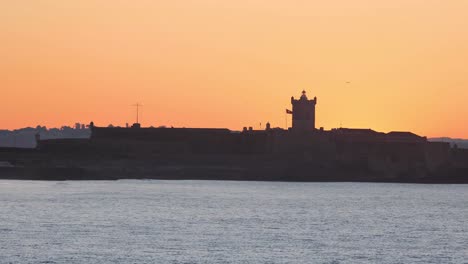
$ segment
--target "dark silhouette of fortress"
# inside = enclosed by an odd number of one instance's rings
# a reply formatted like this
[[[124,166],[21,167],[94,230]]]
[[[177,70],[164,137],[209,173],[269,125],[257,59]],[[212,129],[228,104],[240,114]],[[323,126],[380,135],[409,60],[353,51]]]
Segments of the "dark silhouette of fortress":
[[[239,132],[226,129],[206,128],[144,128],[138,123],[126,128],[114,127],[100,127],[90,124],[91,134],[90,139],[64,139],[42,140],[37,136],[37,148],[29,152],[0,151],[0,160],[7,160],[16,165],[9,169],[12,178],[41,179],[109,179],[132,178],[174,179],[258,180],[279,181],[365,181],[388,182],[426,182],[455,183],[468,182],[468,150],[452,148],[449,143],[439,142],[430,142],[425,138],[409,132],[397,132],[383,133],[368,129],[357,129],[341,128],[329,130],[317,129],[315,123],[316,119],[315,110],[317,98],[309,100],[304,90],[298,100],[291,98],[292,110],[287,110],[292,116],[292,127],[288,129],[274,128],[268,123],[263,131],[246,128]]]

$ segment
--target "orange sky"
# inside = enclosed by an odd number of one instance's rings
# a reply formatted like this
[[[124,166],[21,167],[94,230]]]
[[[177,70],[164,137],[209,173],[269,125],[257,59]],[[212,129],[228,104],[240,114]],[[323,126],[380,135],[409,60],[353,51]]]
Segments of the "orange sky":
[[[325,1],[303,0],[248,0],[230,1],[208,0],[87,0],[73,1],[51,0],[0,1],[0,128],[9,129],[40,124],[51,127],[93,120],[98,125],[123,125],[134,122],[134,102],[143,103],[142,126],[226,127],[239,130],[244,126],[255,126],[270,121],[273,126],[285,126],[285,108],[290,108],[290,96],[299,97],[302,89],[307,90],[309,97],[318,96],[317,125],[328,129],[341,126],[346,127],[372,128],[379,131],[406,130],[428,136],[468,137],[468,0],[335,0]]]

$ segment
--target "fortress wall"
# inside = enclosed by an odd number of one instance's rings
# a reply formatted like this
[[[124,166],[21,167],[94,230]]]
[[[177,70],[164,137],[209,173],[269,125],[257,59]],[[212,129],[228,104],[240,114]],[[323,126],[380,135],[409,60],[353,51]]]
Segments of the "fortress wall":
[[[452,149],[450,157],[450,161],[453,167],[463,169],[468,169],[468,149],[464,149],[456,148],[457,149]]]
[[[215,129],[193,128],[110,128],[92,127],[92,134],[91,138],[95,140],[104,139],[116,139],[129,138],[139,140],[144,140],[149,141],[153,140],[158,141],[164,140],[165,141],[177,141],[191,139],[221,136],[230,134],[229,129]]]
[[[144,128],[94,128],[91,139],[68,140],[70,139],[40,141],[40,149],[48,153],[66,153],[87,159],[91,157],[103,157],[121,159],[151,159],[160,157],[165,154],[181,154],[181,156],[188,154],[215,155],[262,155],[267,154],[278,157],[287,162],[306,162],[314,166],[340,166],[364,172],[377,172],[394,176],[404,174],[418,175],[423,172],[435,170],[449,160],[448,143],[426,143],[423,138],[410,136],[404,133],[396,133],[391,137],[369,130],[306,131],[282,130],[276,130],[246,131],[239,133],[232,132],[226,129]],[[460,151],[453,154],[454,160],[463,160],[466,155]]]
[[[361,167],[371,171],[392,175],[397,175],[414,171],[414,173],[423,170],[425,159],[424,143],[386,142],[353,142],[337,141],[336,156],[338,162],[346,166]]]
[[[181,128],[139,128],[135,129],[131,128],[95,128],[91,137],[93,144],[117,151],[122,150],[126,151],[151,152],[185,153],[188,152],[198,153],[227,152],[234,144],[235,138],[229,130],[225,129],[203,129]]]
[[[425,157],[427,169],[431,172],[433,172],[442,166],[447,165],[448,165],[450,157],[450,144],[445,142],[427,142],[425,145]]]
[[[150,130],[138,129],[100,129],[99,131],[106,133],[92,137],[92,144],[111,151],[117,151],[155,153],[191,153],[204,154],[217,153],[221,154],[236,153],[250,154],[267,152],[267,133],[264,131],[257,131],[245,133],[232,133],[228,130],[220,129],[185,129],[154,129]],[[105,135],[109,136],[109,138],[102,137]]]
[[[153,154],[170,153],[187,153],[189,149],[188,145],[184,142],[174,142],[146,141],[131,139],[122,139],[117,141],[110,139],[104,139],[100,140],[93,140],[91,147],[97,151],[95,152],[105,156],[110,155],[125,157],[149,156]]]
[[[40,154],[36,149],[24,148],[19,148],[1,147],[0,150],[0,162],[8,162],[14,164],[19,160],[37,160],[40,155]]]
[[[326,155],[334,152],[335,147],[333,142],[331,141],[330,136],[327,132],[316,131],[312,132],[286,131],[278,131],[269,135],[269,141],[271,153],[305,153],[303,152],[312,153],[321,153],[322,155]]]
[[[90,143],[90,139],[50,139],[46,140],[38,140],[36,148],[37,149],[43,152],[59,152],[64,153],[86,151],[89,147]]]

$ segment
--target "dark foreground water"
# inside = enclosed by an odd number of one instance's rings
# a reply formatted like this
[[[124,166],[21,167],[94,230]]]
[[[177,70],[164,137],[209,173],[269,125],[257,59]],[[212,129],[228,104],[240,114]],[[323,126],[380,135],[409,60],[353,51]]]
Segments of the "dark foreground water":
[[[356,183],[283,183],[261,182],[175,181],[132,181],[47,182],[13,181],[0,181],[0,263],[468,263],[468,185],[424,185]]]

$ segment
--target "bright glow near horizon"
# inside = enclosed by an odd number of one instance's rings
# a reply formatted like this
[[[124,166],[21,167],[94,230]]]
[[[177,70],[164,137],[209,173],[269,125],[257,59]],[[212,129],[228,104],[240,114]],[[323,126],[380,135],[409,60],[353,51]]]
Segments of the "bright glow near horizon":
[[[274,126],[285,127],[285,109],[290,107],[290,96],[298,97],[304,88],[310,97],[318,96],[317,125],[328,129],[341,126],[346,127],[372,128],[379,131],[405,130],[428,136],[468,137],[468,18],[468,0],[411,0],[377,1],[373,0],[291,1],[270,0],[230,1],[204,0],[195,1],[105,0],[64,1],[59,0],[0,1],[0,89],[3,101],[0,105],[0,128],[15,128],[39,125],[55,126],[93,121],[98,125],[134,123],[135,109],[131,106],[137,102],[143,103],[141,120],[144,126],[226,127],[239,130],[244,126],[258,126],[269,121]]]

